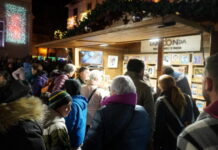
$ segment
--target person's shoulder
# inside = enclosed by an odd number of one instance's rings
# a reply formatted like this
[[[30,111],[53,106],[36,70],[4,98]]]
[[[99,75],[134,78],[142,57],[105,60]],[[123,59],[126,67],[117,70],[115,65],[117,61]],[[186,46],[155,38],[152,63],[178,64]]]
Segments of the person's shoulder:
[[[179,135],[182,136],[183,136],[183,137],[187,135],[188,134],[196,134],[200,135],[208,131],[209,131],[211,126],[217,126],[218,128],[218,119],[212,118],[213,117],[208,117],[206,118],[205,118],[201,120],[197,121],[194,123],[185,128],[183,132]]]

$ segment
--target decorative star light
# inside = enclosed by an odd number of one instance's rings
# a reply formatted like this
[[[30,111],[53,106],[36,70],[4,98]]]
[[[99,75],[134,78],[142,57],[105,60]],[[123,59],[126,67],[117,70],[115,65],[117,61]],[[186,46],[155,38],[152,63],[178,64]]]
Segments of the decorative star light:
[[[19,6],[18,6],[11,4],[5,4],[6,14],[6,42],[21,44],[26,44],[26,10],[27,12],[26,8]]]

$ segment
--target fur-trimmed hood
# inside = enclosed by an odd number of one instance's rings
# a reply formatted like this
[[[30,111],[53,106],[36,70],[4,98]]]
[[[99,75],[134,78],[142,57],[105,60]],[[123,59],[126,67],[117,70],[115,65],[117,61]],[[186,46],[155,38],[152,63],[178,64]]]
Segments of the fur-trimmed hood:
[[[30,97],[24,97],[12,102],[8,103],[1,103],[0,106],[0,132],[5,132],[9,129],[14,125],[15,125],[20,121],[24,120],[41,121],[43,118],[44,112],[44,108],[40,99],[32,96]]]

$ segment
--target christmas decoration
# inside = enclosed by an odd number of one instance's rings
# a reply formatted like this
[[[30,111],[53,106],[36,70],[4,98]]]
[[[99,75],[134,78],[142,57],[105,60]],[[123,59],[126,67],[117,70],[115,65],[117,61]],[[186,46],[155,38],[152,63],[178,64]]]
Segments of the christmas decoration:
[[[26,9],[24,7],[18,6],[11,4],[5,4],[6,14],[6,42],[8,42],[20,44],[26,44]]]
[[[68,30],[65,37],[68,37],[88,32],[87,29],[88,26],[90,28],[89,32],[94,31],[105,29],[105,27],[112,25],[116,21],[123,18],[124,14],[129,14],[133,16],[132,20],[135,22],[141,21],[144,17],[163,17],[172,14],[177,15],[183,18],[195,21],[207,21],[218,22],[218,0],[160,0],[147,1],[141,0],[107,0],[102,3],[97,5],[96,8],[91,11],[84,20],[80,22],[79,26],[72,30]],[[123,20],[124,24],[127,24],[129,22],[127,16]],[[176,22],[170,22],[170,24],[165,25],[172,25]]]

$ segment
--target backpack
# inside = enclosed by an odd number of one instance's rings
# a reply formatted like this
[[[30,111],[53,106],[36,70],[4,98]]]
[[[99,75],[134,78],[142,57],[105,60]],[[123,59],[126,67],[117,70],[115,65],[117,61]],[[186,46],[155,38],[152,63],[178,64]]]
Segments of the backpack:
[[[41,89],[41,94],[45,94],[43,93],[50,92],[51,93],[54,86],[54,82],[55,78],[49,78],[47,82],[45,84]]]

